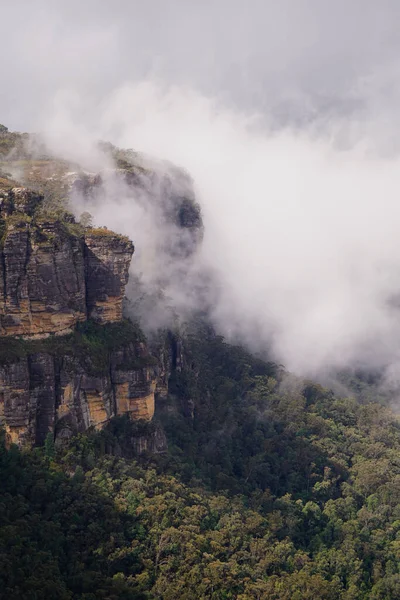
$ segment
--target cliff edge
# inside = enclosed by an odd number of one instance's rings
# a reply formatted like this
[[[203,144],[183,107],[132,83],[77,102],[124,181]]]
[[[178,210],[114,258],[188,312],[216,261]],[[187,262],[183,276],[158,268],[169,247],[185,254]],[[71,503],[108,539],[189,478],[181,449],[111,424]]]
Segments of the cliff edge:
[[[0,377],[0,417],[5,427],[9,443],[42,443],[49,431],[61,438],[91,426],[100,427],[115,415],[129,413],[134,418],[152,419],[154,411],[154,394],[156,383],[155,362],[148,352],[146,342],[130,322],[122,320],[122,304],[134,247],[129,239],[105,229],[84,228],[75,223],[71,215],[68,219],[52,218],[41,211],[43,196],[25,188],[13,188],[0,193],[0,221],[2,232],[0,251],[0,345],[1,354]]]
[[[154,414],[156,398],[166,398],[171,370],[175,369],[177,349],[169,335],[160,338],[152,352],[139,326],[123,316],[124,298],[134,246],[128,238],[104,228],[95,228],[78,223],[67,210],[69,194],[79,192],[83,200],[104,193],[104,182],[109,173],[87,174],[80,167],[41,153],[31,154],[32,139],[6,131],[0,134],[0,424],[5,428],[7,444],[42,444],[49,434],[59,443],[75,433],[92,427],[101,429],[112,417],[127,414],[132,419],[152,420]],[[114,176],[120,179],[141,198],[146,191],[146,199],[156,206],[162,219],[173,225],[169,239],[157,249],[177,260],[187,257],[201,240],[202,226],[200,211],[195,202],[189,178],[179,170],[173,176],[141,166],[137,154],[105,144],[104,150],[115,165]],[[158,433],[153,440],[137,440],[140,449],[163,445],[163,436]],[[139,285],[133,269],[131,286]]]
[[[91,318],[100,323],[116,322],[122,319],[122,302],[134,247],[129,239],[106,230],[95,230],[80,228],[72,221],[51,218],[40,210],[43,196],[24,188],[14,188],[0,193],[0,224],[2,235],[0,250],[0,335],[28,337],[70,333],[78,322]]]

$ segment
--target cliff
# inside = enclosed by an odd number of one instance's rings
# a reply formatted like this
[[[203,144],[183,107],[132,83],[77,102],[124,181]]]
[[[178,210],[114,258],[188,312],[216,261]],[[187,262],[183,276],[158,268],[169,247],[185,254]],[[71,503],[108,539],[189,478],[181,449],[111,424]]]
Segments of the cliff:
[[[141,335],[129,321],[123,321],[117,324],[100,325],[90,322],[80,326],[72,335],[42,340],[13,340],[1,358],[3,363],[0,369],[0,412],[9,442],[33,444],[42,444],[49,432],[54,432],[55,439],[60,442],[73,434],[91,427],[100,428],[114,416],[128,414],[134,419],[150,420],[154,413],[154,402],[157,379],[157,361],[151,356]]]
[[[6,192],[0,192],[0,224],[2,232],[2,240],[0,250],[0,335],[45,336],[51,334],[63,334],[72,331],[76,324],[90,318],[102,323],[117,321],[122,318],[122,302],[130,264],[134,248],[132,242],[126,238],[105,230],[80,230],[72,223],[40,213],[40,207],[43,197],[36,193],[23,188],[14,188]]]
[[[73,172],[67,163],[49,158],[37,161],[27,154],[21,137],[7,135],[3,141],[18,143],[0,166],[6,172],[0,183],[0,423],[5,428],[7,443],[42,444],[49,433],[53,435],[57,444],[74,434],[92,427],[101,428],[115,416],[128,414],[131,419],[150,421],[154,415],[156,398],[165,400],[168,396],[171,371],[180,368],[181,350],[172,334],[161,335],[150,351],[148,343],[137,325],[123,318],[124,295],[134,248],[131,240],[105,228],[83,227],[66,210],[66,196],[79,192],[83,198],[103,194],[109,173],[86,174],[78,168]],[[160,244],[158,250],[178,260],[189,257],[201,239],[202,227],[199,207],[195,204],[190,179],[180,171],[168,174],[132,164],[133,153],[122,153],[108,144],[106,149],[117,165],[113,176],[122,179],[124,183],[154,205],[160,217],[172,227],[167,241]],[[155,428],[154,438],[141,437],[131,442],[137,452],[152,448],[158,450],[166,443],[161,432]],[[131,287],[141,286],[133,268]],[[16,172],[22,184],[16,184]]]
[[[129,413],[136,419],[151,419],[154,412],[154,395],[156,384],[155,360],[148,352],[146,344],[130,323],[122,321],[122,306],[133,249],[132,241],[104,229],[82,228],[71,217],[60,219],[41,212],[43,196],[25,188],[13,188],[0,194],[0,218],[2,237],[0,252],[0,331],[1,335],[0,398],[0,417],[4,424],[9,442],[28,443],[42,443],[49,432],[54,432],[59,439],[91,426],[100,427],[114,415]],[[79,323],[87,323],[86,329],[75,330]]]

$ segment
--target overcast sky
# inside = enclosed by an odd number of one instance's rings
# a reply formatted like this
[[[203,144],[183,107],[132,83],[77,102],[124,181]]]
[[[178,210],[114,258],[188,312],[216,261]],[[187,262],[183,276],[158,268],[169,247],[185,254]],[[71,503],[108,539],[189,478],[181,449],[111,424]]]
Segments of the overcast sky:
[[[17,130],[32,129],[55,93],[61,89],[77,90],[97,103],[119,85],[145,78],[179,84],[188,84],[202,92],[222,97],[225,101],[244,107],[267,111],[280,121],[303,122],[321,115],[340,114],[362,110],[375,110],[377,104],[398,105],[397,82],[400,42],[398,31],[400,4],[397,0],[232,0],[71,0],[0,0],[1,15],[0,92],[0,121]]]

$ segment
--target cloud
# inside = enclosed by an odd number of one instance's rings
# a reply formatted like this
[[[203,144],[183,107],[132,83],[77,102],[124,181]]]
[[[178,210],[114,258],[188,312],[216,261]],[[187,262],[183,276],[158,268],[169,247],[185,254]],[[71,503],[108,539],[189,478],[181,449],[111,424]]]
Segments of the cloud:
[[[110,5],[88,2],[78,10],[76,1],[51,3],[41,0],[32,8],[26,5],[18,30],[6,29],[4,44],[11,44],[13,61],[0,58],[1,69],[13,84],[0,93],[1,120],[18,128],[43,128],[53,146],[69,155],[78,148],[81,160],[93,157],[93,140],[100,138],[176,163],[191,173],[204,218],[205,236],[201,253],[191,267],[186,289],[173,265],[167,264],[158,251],[173,232],[162,229],[155,211],[126,189],[108,188],[105,201],[92,208],[98,221],[130,235],[138,248],[136,264],[150,288],[162,272],[170,275],[168,293],[181,308],[196,301],[190,290],[203,270],[211,271],[218,280],[218,302],[213,297],[213,318],[222,332],[245,341],[254,349],[272,346],[275,355],[294,371],[312,373],[328,366],[341,367],[362,363],[372,366],[390,365],[391,378],[399,371],[399,332],[400,265],[399,256],[400,188],[397,107],[400,93],[397,85],[399,41],[396,32],[400,6],[394,1],[366,2],[284,1],[278,4],[271,1],[235,2],[116,2]],[[15,20],[18,2],[6,10],[5,19]]]
[[[154,156],[161,157],[185,168],[194,179],[196,195],[202,207],[205,231],[201,253],[191,265],[186,288],[179,275],[179,265],[167,261],[162,250],[168,237],[177,234],[163,225],[155,208],[127,188],[108,188],[102,201],[89,208],[100,222],[131,236],[138,248],[139,258],[132,270],[139,269],[148,288],[163,274],[168,282],[167,294],[181,310],[188,301],[193,306],[190,289],[203,269],[212,272],[218,282],[219,296],[213,307],[213,317],[219,329],[227,335],[238,337],[254,349],[271,346],[276,357],[297,372],[315,372],[328,366],[339,367],[363,363],[373,366],[398,363],[400,324],[398,307],[400,296],[399,229],[400,215],[400,172],[398,156],[380,156],[365,136],[349,149],[339,147],[334,136],[312,130],[273,129],[261,118],[232,110],[188,88],[161,86],[146,82],[118,88],[99,108],[97,133],[124,147],[134,147]]]
[[[102,117],[108,133],[121,132],[117,141],[124,146],[134,146],[152,154],[164,157],[186,168],[194,178],[198,199],[203,207],[205,234],[202,260],[217,272],[222,291],[214,316],[224,331],[238,334],[255,347],[272,339],[275,351],[289,367],[298,370],[317,368],[328,363],[342,366],[357,360],[376,361],[397,357],[400,321],[396,305],[400,287],[399,240],[400,205],[398,201],[400,191],[399,158],[379,158],[364,139],[349,150],[341,150],[323,136],[289,130],[271,132],[254,118],[226,110],[192,91],[175,88],[167,91],[151,84],[124,87],[112,96]],[[254,338],[254,322],[259,334]]]
[[[1,118],[13,129],[31,129],[60,88],[72,89],[89,98],[94,105],[112,90],[128,81],[157,78],[167,84],[188,85],[207,95],[222,97],[224,101],[243,109],[270,111],[279,122],[294,121],[302,124],[323,115],[348,113],[363,104],[365,89],[359,90],[360,81],[371,80],[374,94],[381,73],[397,64],[400,46],[397,30],[400,8],[398,0],[383,0],[378,4],[372,0],[338,0],[334,3],[328,0],[254,0],[219,0],[200,2],[196,0],[148,0],[117,0],[111,3],[88,0],[83,3],[76,0],[39,0],[29,3],[24,0],[17,0],[2,7],[2,35],[0,107]]]

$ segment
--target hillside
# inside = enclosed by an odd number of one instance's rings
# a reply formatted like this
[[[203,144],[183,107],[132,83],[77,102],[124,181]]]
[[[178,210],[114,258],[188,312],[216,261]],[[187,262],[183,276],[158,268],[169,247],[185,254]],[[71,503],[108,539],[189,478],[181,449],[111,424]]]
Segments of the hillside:
[[[0,127],[1,206],[0,315],[0,416],[2,427],[0,462],[0,598],[10,600],[86,600],[103,599],[224,600],[387,600],[400,598],[400,423],[396,414],[382,404],[375,378],[352,381],[358,388],[355,397],[342,397],[316,383],[289,374],[283,366],[224,340],[208,320],[206,307],[146,337],[138,314],[126,313],[125,287],[128,280],[136,286],[134,241],[106,229],[98,228],[71,214],[68,199],[72,189],[92,198],[105,193],[105,171],[93,173],[48,154],[35,137],[12,133]],[[157,214],[169,225],[170,239],[159,248],[182,265],[202,240],[201,214],[186,174],[169,166],[166,173],[133,151],[124,151],[104,143],[99,145],[113,163],[112,176],[135,190],[146,190],[146,202],[162,202]]]
[[[386,599],[399,597],[399,522],[400,425],[389,410],[375,404],[362,405],[351,399],[338,399],[319,386],[281,381],[271,365],[254,362],[244,350],[228,346],[211,332],[196,340],[199,362],[206,357],[207,370],[200,369],[200,397],[192,399],[193,418],[187,415],[186,385],[178,386],[165,402],[171,407],[149,424],[118,417],[101,432],[83,434],[58,451],[48,437],[44,448],[22,453],[14,447],[1,454],[2,505],[0,535],[2,598],[183,598],[294,599]],[[155,431],[161,422],[165,428],[170,450],[159,455],[146,451],[136,463],[134,441]],[[190,380],[190,373],[184,372],[179,381]]]

